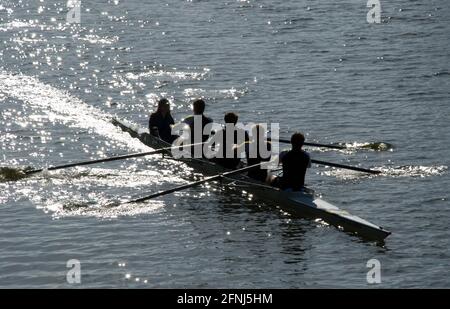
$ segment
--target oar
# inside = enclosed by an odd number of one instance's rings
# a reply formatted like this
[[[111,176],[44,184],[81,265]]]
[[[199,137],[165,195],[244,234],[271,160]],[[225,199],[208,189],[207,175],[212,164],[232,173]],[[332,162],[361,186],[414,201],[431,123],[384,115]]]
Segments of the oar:
[[[316,164],[334,167],[351,170],[368,173],[373,174],[378,174],[382,173],[381,171],[368,169],[357,167],[340,164],[330,162],[315,160],[312,159],[311,162]]]
[[[340,150],[351,149],[371,149],[377,151],[384,151],[388,150],[393,149],[394,146],[392,144],[383,142],[373,142],[364,144],[357,146],[345,146],[329,144],[313,143],[305,142],[304,145],[309,146],[316,147],[320,147]],[[279,142],[286,143],[290,144],[292,142],[290,140],[284,139],[278,139]],[[270,138],[267,139],[270,140]]]
[[[305,146],[320,147],[326,148],[344,150],[342,149],[347,149],[347,147],[343,146],[327,144],[314,143],[306,142],[304,144]],[[290,144],[291,142],[290,140],[284,139],[278,139],[279,142],[286,143]],[[268,140],[271,140],[269,137]]]
[[[352,166],[346,165],[330,162],[317,160],[311,159],[311,163],[312,163],[320,165],[328,166],[345,169],[351,170],[368,173],[373,174],[380,174],[383,172],[376,170],[368,169]],[[281,169],[283,168],[278,168],[280,169],[274,169],[271,171],[276,171]]]
[[[24,171],[25,175],[29,175],[41,172],[45,170],[51,171],[56,170],[73,167],[79,166],[83,166],[88,165],[125,159],[140,157],[157,154],[182,147],[188,147],[205,144],[206,142],[200,143],[170,147],[162,148],[154,151],[138,153],[117,156],[101,159],[73,163],[57,166],[52,166],[45,169],[39,169]]]
[[[145,201],[151,199],[189,188],[200,185],[204,183],[216,180],[225,177],[241,173],[259,167],[263,162],[235,170],[218,174],[213,176],[207,177],[201,180],[189,183],[189,184],[182,185],[166,190],[157,192],[147,196],[136,199],[126,202],[121,203],[119,204],[137,203]],[[117,206],[117,203],[112,205]]]
[[[239,169],[228,172],[222,173],[212,176],[204,178],[204,179],[187,184],[178,186],[170,189],[157,192],[144,197],[139,198],[125,202],[119,204],[137,203],[165,195],[179,191],[196,186],[201,185],[201,184],[244,172],[258,167],[265,162],[262,162],[257,164]],[[324,165],[352,170],[374,174],[378,174],[382,172],[378,171],[356,167],[350,166],[334,163],[316,160],[312,160],[311,159],[312,163]],[[117,206],[117,204],[113,204],[110,206]]]

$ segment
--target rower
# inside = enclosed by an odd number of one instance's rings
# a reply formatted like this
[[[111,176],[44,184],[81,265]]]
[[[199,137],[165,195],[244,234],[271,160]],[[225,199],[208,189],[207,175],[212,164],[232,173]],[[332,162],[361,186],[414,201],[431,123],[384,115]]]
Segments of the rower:
[[[302,150],[304,144],[305,138],[303,134],[297,132],[292,135],[291,140],[292,150],[280,153],[280,162],[283,168],[283,175],[275,179],[272,183],[275,186],[279,187],[284,190],[300,191],[304,189],[306,169],[311,167],[311,162],[310,155],[306,151]]]
[[[266,140],[264,132],[264,128],[261,124],[256,124],[252,129],[252,137],[248,143],[247,156],[247,165],[249,166],[262,163],[260,162],[267,162],[271,160],[270,154],[272,146],[271,147],[271,142]],[[260,167],[249,171],[248,176],[254,179],[264,182],[268,181],[268,170],[261,165]],[[266,154],[260,151],[265,149]]]
[[[165,98],[161,98],[158,103],[157,110],[150,115],[149,124],[149,130],[151,135],[158,137],[163,140],[171,144],[176,137],[171,134],[172,126],[174,125],[174,121],[171,115],[170,110],[170,105],[169,101]]]
[[[214,123],[212,119],[204,115],[206,105],[203,99],[196,99],[193,103],[193,115],[189,116],[182,121],[187,124],[190,128],[191,144],[198,143],[206,142],[209,138],[209,134],[204,134],[204,129],[206,125]],[[192,154],[202,154],[201,157],[203,157],[203,145],[198,145],[193,147]]]
[[[213,161],[226,168],[234,169],[238,166],[241,161],[240,157],[240,153],[238,151],[238,146],[245,143],[249,142],[249,137],[247,132],[243,129],[236,126],[238,120],[238,116],[235,112],[230,112],[225,114],[224,118],[225,126],[222,130],[222,135],[218,153],[221,155]],[[227,133],[229,136],[227,139]],[[243,149],[245,147],[240,147]]]

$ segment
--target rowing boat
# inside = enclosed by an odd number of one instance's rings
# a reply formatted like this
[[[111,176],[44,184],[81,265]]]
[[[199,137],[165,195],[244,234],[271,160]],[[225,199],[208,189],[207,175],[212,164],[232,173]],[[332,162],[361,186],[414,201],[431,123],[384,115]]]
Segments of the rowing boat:
[[[382,241],[392,233],[357,216],[351,214],[325,201],[317,196],[311,188],[300,192],[287,192],[250,178],[244,175],[240,175],[225,179],[230,187],[240,190],[244,190],[249,193],[260,199],[269,201],[291,215],[321,220],[336,227],[340,230],[356,235],[364,239],[378,242]],[[112,123],[124,131],[129,133],[131,137],[139,139],[143,143],[151,148],[158,149],[170,147],[171,145],[160,139],[149,134],[147,130],[130,124],[122,120],[113,119]],[[185,159],[179,159],[184,162],[189,166],[207,176],[227,172],[229,170],[206,159]],[[166,154],[170,155],[169,150]]]

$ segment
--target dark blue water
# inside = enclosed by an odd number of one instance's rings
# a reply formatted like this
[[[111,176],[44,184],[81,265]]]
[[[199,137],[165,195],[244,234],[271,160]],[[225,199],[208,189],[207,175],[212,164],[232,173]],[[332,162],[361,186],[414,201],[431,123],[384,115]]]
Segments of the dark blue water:
[[[313,158],[383,170],[384,176],[371,176],[316,166],[308,172],[308,184],[327,201],[393,231],[382,247],[316,222],[292,218],[277,211],[274,206],[213,185],[195,188],[141,204],[109,208],[100,205],[172,187],[191,180],[191,171],[183,164],[152,157],[47,173],[13,182],[0,181],[0,287],[286,287],[448,287],[450,259],[449,202],[450,80],[449,29],[450,9],[449,1],[382,1],[382,24],[367,24],[366,1],[163,1],[82,1],[81,24],[66,24],[67,1],[0,1],[0,166],[12,168],[40,167],[149,149],[112,126],[108,120],[115,116],[145,126],[156,97],[165,96],[173,101],[173,115],[178,121],[189,112],[192,98],[205,97],[208,115],[220,122],[226,111],[237,111],[242,122],[279,122],[283,138],[295,131],[304,131],[308,140],[325,143],[338,142],[356,146],[379,141],[395,146],[389,152],[366,149],[339,151],[309,149]],[[66,261],[77,258],[81,263],[82,285],[70,285],[66,280]],[[382,283],[374,285],[366,283],[367,261],[374,258],[381,262]]]

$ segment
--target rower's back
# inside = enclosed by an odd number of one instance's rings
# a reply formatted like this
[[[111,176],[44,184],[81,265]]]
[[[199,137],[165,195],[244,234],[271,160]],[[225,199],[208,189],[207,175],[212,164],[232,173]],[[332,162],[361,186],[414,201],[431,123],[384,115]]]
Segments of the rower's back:
[[[204,129],[207,124],[214,123],[212,119],[204,115],[204,111],[206,106],[205,102],[201,99],[198,99],[193,102],[193,109],[194,115],[189,116],[182,121],[187,124],[190,128],[190,132],[191,144],[196,144],[205,142],[209,139],[209,134],[203,134]],[[203,155],[203,145],[197,145],[193,147],[192,146],[191,151],[193,156],[198,153]],[[196,140],[197,135],[202,137],[198,140]],[[196,121],[200,121],[200,125],[196,124]],[[202,132],[195,132],[196,129]]]
[[[305,177],[307,168],[310,167],[310,158],[309,154],[304,151],[300,149],[301,150],[290,150],[281,158],[281,162],[283,167],[283,173],[281,185],[281,189],[292,189],[293,191],[297,191],[301,190],[304,186],[305,182]]]
[[[266,140],[265,135],[265,127],[259,124],[257,124],[252,127],[252,137],[248,145],[247,156],[247,165],[249,166],[259,164],[270,161],[272,148],[271,142]],[[254,179],[258,180],[262,182],[266,182],[269,176],[267,168],[260,166],[260,167],[253,169],[248,172],[248,176]]]
[[[295,133],[291,138],[292,149],[286,153],[282,155],[280,159],[283,167],[283,174],[280,185],[283,190],[290,189],[294,191],[298,191],[304,189],[306,171],[311,165],[311,160],[309,154],[302,149],[304,138],[303,134],[299,133]]]
[[[241,158],[240,151],[245,148],[245,143],[249,141],[249,136],[246,130],[237,126],[238,119],[238,115],[233,112],[227,112],[224,117],[225,125],[221,131],[215,133],[217,134],[221,134],[220,141],[218,145],[218,149],[217,156],[213,161],[226,168],[231,169],[235,169],[241,162]]]
[[[176,137],[177,136],[173,136],[171,132],[174,121],[171,115],[170,110],[170,104],[168,100],[164,98],[159,100],[157,110],[150,115],[149,122],[149,130],[150,134],[159,138],[171,144]]]
[[[205,134],[203,134],[203,131],[206,125],[212,123],[213,121],[212,119],[204,115],[193,115],[185,118],[183,121],[185,123],[190,127],[191,131],[191,139],[193,139],[195,134],[195,122],[196,116],[201,122],[201,126],[202,133],[201,131],[202,137],[202,142],[204,142],[209,139],[209,135]]]

